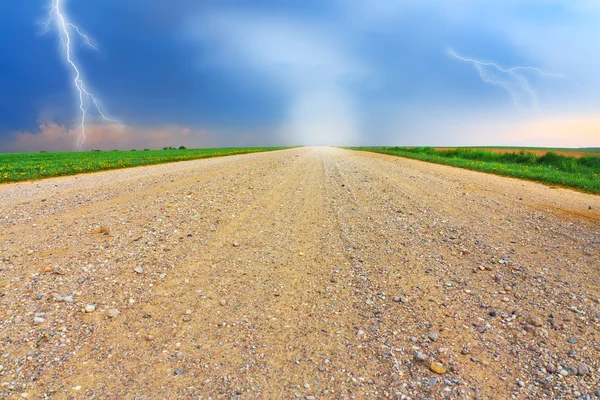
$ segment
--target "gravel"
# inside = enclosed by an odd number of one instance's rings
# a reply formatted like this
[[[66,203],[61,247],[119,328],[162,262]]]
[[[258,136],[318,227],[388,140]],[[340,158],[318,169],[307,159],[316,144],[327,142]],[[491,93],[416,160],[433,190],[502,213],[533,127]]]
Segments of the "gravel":
[[[600,197],[523,181],[381,155],[326,148],[297,148],[283,151],[186,162],[0,186],[0,298],[3,316],[0,320],[0,398],[14,398],[26,393],[32,398],[429,398],[434,399],[537,398],[570,399],[594,394],[600,388],[599,289]]]

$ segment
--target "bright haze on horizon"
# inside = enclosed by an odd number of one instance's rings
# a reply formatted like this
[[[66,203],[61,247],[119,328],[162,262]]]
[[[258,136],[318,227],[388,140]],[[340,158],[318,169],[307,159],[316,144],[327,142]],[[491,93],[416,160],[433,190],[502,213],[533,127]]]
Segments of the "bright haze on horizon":
[[[300,145],[375,145],[599,147],[600,135],[600,1],[588,0],[411,0],[256,1],[62,0],[65,17],[93,40],[95,51],[76,38],[72,49],[87,90],[93,91],[104,111],[120,121],[123,127],[103,121],[89,106],[83,149],[160,148],[164,146],[202,147]],[[0,6],[0,151],[73,151],[80,139],[80,111],[73,73],[65,61],[65,50],[55,28],[43,29],[52,0],[4,1]]]

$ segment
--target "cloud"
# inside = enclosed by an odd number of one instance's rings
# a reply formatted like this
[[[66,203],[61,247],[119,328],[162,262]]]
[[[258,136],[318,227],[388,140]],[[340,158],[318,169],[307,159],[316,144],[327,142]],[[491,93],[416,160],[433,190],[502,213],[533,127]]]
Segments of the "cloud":
[[[182,145],[190,148],[201,147],[211,147],[215,145],[215,140],[209,132],[201,129],[193,130],[183,127],[174,126],[161,128],[150,128],[126,126],[122,129],[116,125],[91,124],[86,126],[86,139],[82,150],[98,149],[102,150],[123,149],[121,150],[149,148],[158,149],[167,146],[177,147]],[[46,123],[39,126],[39,131],[35,132],[25,131],[14,134],[10,140],[0,146],[0,151],[7,152],[52,151],[75,151],[80,133],[79,129],[66,127],[55,123]]]
[[[386,122],[378,127],[379,134],[370,145],[427,146],[519,146],[550,147],[600,147],[600,116],[594,114],[576,113],[565,113],[548,116],[539,115],[515,117],[502,110],[475,110],[468,116],[464,112],[448,109],[435,109],[424,110],[416,108],[405,108],[394,111],[395,118],[382,119]]]
[[[195,18],[187,30],[193,39],[206,44],[207,40],[218,44],[209,55],[205,54],[202,63],[216,63],[225,68],[246,68],[253,71],[256,79],[264,80],[266,85],[276,85],[287,97],[288,108],[282,116],[278,134],[287,144],[314,145],[352,143],[358,140],[360,122],[357,118],[353,93],[347,88],[347,82],[364,77],[368,72],[363,63],[349,55],[345,41],[337,37],[332,30],[315,22],[273,13],[256,13],[212,12]]]

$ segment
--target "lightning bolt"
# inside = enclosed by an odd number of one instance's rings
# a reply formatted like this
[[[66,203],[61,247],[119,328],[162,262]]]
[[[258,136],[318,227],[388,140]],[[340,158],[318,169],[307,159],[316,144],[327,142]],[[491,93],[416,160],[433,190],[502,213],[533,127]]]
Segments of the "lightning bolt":
[[[80,123],[80,133],[77,146],[80,151],[86,139],[86,121],[88,117],[88,108],[92,103],[98,115],[105,121],[110,123],[117,124],[122,128],[121,123],[117,120],[109,118],[103,112],[99,102],[92,92],[87,89],[79,67],[74,57],[74,49],[73,51],[74,38],[78,38],[86,47],[97,50],[91,38],[80,30],[76,25],[70,22],[63,10],[64,0],[52,0],[49,13],[49,18],[44,25],[47,32],[52,23],[56,28],[63,48],[65,60],[67,64],[73,72],[73,81],[79,101],[79,108],[81,116]]]
[[[539,110],[538,96],[527,77],[527,72],[548,78],[554,78],[566,80],[576,85],[578,84],[568,77],[562,74],[548,73],[539,68],[527,66],[518,66],[510,68],[504,68],[495,63],[486,61],[482,61],[470,58],[466,58],[459,55],[452,50],[448,50],[448,54],[457,59],[474,65],[478,72],[482,80],[486,83],[503,87],[511,96],[516,107],[519,108],[519,100],[525,97],[530,98],[533,109]]]

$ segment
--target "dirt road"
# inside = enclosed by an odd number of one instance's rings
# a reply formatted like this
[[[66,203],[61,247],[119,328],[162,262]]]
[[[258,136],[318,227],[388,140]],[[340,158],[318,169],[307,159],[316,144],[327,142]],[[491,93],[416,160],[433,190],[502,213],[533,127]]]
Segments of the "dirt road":
[[[303,148],[178,163],[0,186],[0,398],[114,398],[285,399],[392,398],[433,399],[582,398],[600,391],[600,197],[538,184],[383,155],[328,148]]]

